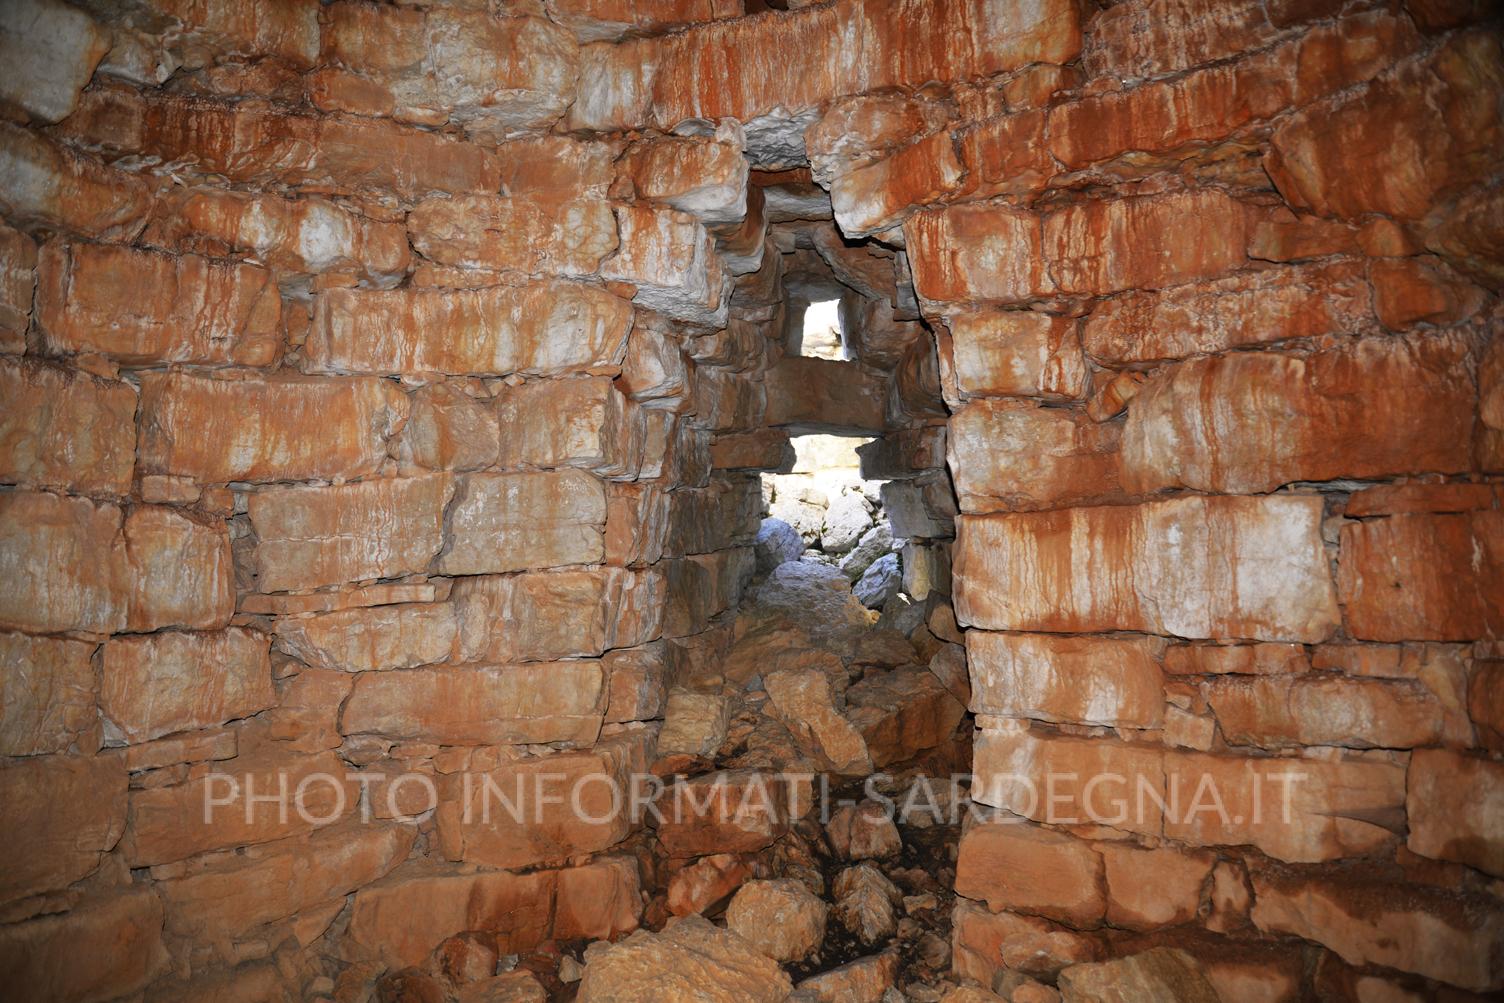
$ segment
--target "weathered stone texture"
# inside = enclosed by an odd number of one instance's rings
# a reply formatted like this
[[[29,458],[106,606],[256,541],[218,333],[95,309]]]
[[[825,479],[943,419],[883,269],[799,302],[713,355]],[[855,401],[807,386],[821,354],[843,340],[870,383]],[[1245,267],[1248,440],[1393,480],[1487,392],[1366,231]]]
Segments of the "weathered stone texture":
[[[97,685],[92,660],[95,646],[84,642],[6,632],[0,634],[0,663],[5,670],[0,679],[0,755],[26,756],[67,751],[77,741],[80,752],[93,752],[98,744],[96,700]]]
[[[0,396],[7,404],[0,416],[0,479],[21,485],[72,490],[83,494],[128,495],[134,468],[136,393],[129,385],[30,360],[0,358]]]
[[[63,888],[94,871],[100,864],[102,854],[116,847],[126,822],[127,777],[123,763],[115,757],[41,756],[16,761],[0,769],[0,789],[8,806],[1,822],[3,839],[13,855],[0,882],[0,898],[7,902]]]
[[[177,732],[220,725],[234,719],[248,717],[275,704],[267,637],[238,627],[215,633],[189,633],[173,631],[112,639],[103,646],[100,709],[109,725],[132,744]]]
[[[224,264],[193,255],[176,256],[115,246],[53,242],[43,248],[38,266],[37,319],[47,348],[54,353],[97,353],[129,365],[178,362],[264,366],[275,361],[280,341],[280,298],[265,269],[246,264]],[[142,289],[155,290],[151,296],[139,295]]]
[[[605,555],[604,530],[607,514],[606,483],[585,471],[569,471],[503,474],[470,474],[459,478],[448,518],[448,539],[437,568],[445,574],[489,574],[601,562]]]
[[[502,375],[513,373],[547,375],[609,367],[621,360],[631,319],[630,305],[601,289],[574,283],[556,282],[523,286],[494,286],[472,290],[332,290],[319,296],[306,349],[310,372],[327,373]]]
[[[1185,498],[1130,507],[1081,508],[1050,512],[960,517],[955,565],[957,618],[963,623],[989,629],[1073,631],[1134,630],[1190,637],[1242,637],[1258,639],[1320,641],[1336,629],[1339,612],[1320,537],[1321,503],[1316,496]]]
[[[400,429],[409,412],[408,400],[394,384],[375,379],[316,380],[297,377],[218,378],[182,372],[150,372],[141,377],[139,460],[141,472],[180,475],[208,484],[364,476],[377,471],[387,456],[386,439]]]
[[[421,477],[375,480],[325,488],[293,486],[268,488],[249,495],[247,512],[257,540],[249,562],[259,590],[269,592],[311,588],[375,578],[394,577],[425,571],[443,545],[443,514],[453,491],[452,479],[445,473]]]

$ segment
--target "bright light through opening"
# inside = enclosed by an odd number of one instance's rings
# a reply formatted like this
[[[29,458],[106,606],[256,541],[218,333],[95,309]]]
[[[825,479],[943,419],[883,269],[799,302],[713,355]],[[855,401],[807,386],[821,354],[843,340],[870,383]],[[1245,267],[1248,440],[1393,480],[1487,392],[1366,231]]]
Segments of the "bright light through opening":
[[[800,355],[840,361],[846,357],[842,343],[839,313],[839,300],[830,300],[811,304],[805,311]]]

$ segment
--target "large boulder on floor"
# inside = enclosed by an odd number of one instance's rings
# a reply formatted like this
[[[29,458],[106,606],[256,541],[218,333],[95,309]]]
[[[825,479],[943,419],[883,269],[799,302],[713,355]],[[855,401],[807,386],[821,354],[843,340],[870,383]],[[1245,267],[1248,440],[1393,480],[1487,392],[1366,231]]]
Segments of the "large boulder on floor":
[[[1157,948],[1143,953],[1110,961],[1071,966],[1060,973],[1058,984],[1063,1003],[1223,1003],[1197,961],[1185,951],[1167,948]]]
[[[777,614],[807,633],[816,645],[849,657],[860,636],[868,630],[874,618],[856,599],[844,574],[834,567],[801,561],[782,564],[750,595],[751,603],[762,608],[764,612]]]
[[[821,548],[826,554],[837,555],[842,554],[852,549],[873,524],[873,507],[860,492],[853,490],[841,494],[832,501],[826,510],[821,535]]]
[[[872,773],[872,761],[861,733],[842,714],[828,673],[817,668],[769,671],[763,681],[775,714],[789,730],[802,750],[827,766],[834,773],[844,776],[863,776]]]
[[[764,954],[780,962],[800,962],[819,948],[825,937],[828,905],[797,880],[785,879],[750,881],[736,893],[726,912],[727,927]]]
[[[854,861],[895,857],[901,852],[903,844],[896,825],[883,805],[871,800],[860,804],[843,806],[834,813],[826,827],[826,833],[833,852],[839,859]]]
[[[755,549],[758,575],[765,575],[783,563],[798,560],[806,546],[798,531],[788,523],[778,518],[768,518],[763,520],[755,540]]]
[[[933,673],[921,667],[906,667],[883,673],[876,673],[848,688],[846,716],[861,732],[877,769],[910,759],[923,750],[937,747],[951,737],[965,713],[965,708]]]
[[[853,593],[858,601],[867,608],[879,609],[902,589],[902,572],[898,554],[888,553],[874,561],[864,572],[853,587]]]
[[[779,490],[769,508],[769,515],[793,527],[805,544],[812,544],[820,538],[829,498],[824,492],[812,487]]]
[[[615,944],[599,942],[588,948],[576,1003],[783,1003],[793,986],[781,967],[736,934],[716,927],[699,916],[688,916],[660,933],[640,931]]]

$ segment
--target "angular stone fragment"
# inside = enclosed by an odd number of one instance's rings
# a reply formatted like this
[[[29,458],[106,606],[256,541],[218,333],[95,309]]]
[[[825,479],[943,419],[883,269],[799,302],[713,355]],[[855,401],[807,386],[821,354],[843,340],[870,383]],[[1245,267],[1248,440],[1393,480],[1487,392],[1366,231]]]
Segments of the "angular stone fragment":
[[[446,938],[469,930],[496,934],[500,948],[509,951],[529,949],[547,939],[557,880],[555,871],[537,871],[526,874],[504,872],[458,873],[431,867],[414,871],[404,868],[354,893],[348,936],[356,953],[393,969],[423,964]],[[423,923],[412,922],[414,916],[423,916]]]
[[[1082,56],[1083,68],[1092,76],[1110,75],[1127,79],[1160,76],[1261,48],[1277,31],[1261,4],[1245,2],[1222,3],[1205,0],[1176,0],[1170,3],[1147,0],[1133,0],[1096,13],[1086,27]]]
[[[136,394],[130,385],[31,360],[0,359],[0,396],[7,404],[0,416],[0,479],[19,485],[68,489],[85,494],[128,495],[134,466]]]
[[[600,562],[604,556],[604,529],[607,509],[605,483],[585,471],[567,470],[555,472],[517,473],[478,473],[461,476],[448,517],[448,540],[437,567],[444,574],[487,574]]]
[[[952,417],[947,442],[955,486],[962,512],[975,513],[1055,507],[1063,504],[1113,500],[1123,494],[1119,474],[1120,426],[1093,422],[1083,412],[1006,399],[979,399],[969,402]]]
[[[458,655],[460,627],[455,605],[448,603],[402,604],[334,611],[303,618],[282,618],[276,624],[279,649],[312,666],[353,672],[407,668],[452,660]]]
[[[792,984],[777,963],[760,953],[735,933],[720,930],[702,918],[690,915],[659,934],[640,931],[615,945],[603,945],[589,954],[577,998],[580,1003],[674,1003],[678,1001],[702,1003],[779,1003],[788,996]]]
[[[638,928],[641,924],[643,905],[641,865],[635,856],[601,857],[584,866],[559,870],[553,932],[554,939],[562,941],[580,939],[615,939]],[[545,1003],[545,997],[540,993],[537,1003]]]
[[[438,837],[445,856],[488,867],[521,868],[606,849],[629,835],[633,820],[627,802],[633,794],[632,773],[640,773],[647,767],[641,746],[628,736],[600,743],[592,749],[524,758],[467,774],[442,777],[439,784]],[[590,745],[595,735],[582,735],[579,744]]]
[[[868,862],[843,869],[833,882],[832,893],[835,899],[835,914],[840,923],[864,944],[875,944],[892,936],[896,928],[896,910],[901,901],[901,891],[876,867]]]
[[[0,27],[0,61],[12,69],[0,87],[0,104],[42,124],[60,121],[73,111],[97,64],[110,48],[110,34],[85,13],[59,0],[15,0]]]
[[[1412,754],[1407,781],[1406,815],[1409,826],[1408,849],[1423,856],[1463,863],[1497,877],[1504,873],[1504,845],[1501,841],[1501,821],[1504,817],[1504,777],[1497,763],[1441,749],[1418,749]]]
[[[724,695],[678,690],[669,694],[663,713],[664,721],[659,733],[657,750],[660,756],[683,755],[711,759],[726,740],[730,704]]]
[[[579,570],[538,571],[519,575],[470,577],[457,583],[453,591],[465,657],[497,663],[597,656],[612,648],[634,647],[656,639],[661,629],[665,585],[663,574],[656,568],[636,572],[613,567]]]
[[[415,250],[433,262],[459,267],[575,276],[594,274],[603,258],[617,248],[616,221],[609,204],[603,201],[565,200],[554,197],[464,195],[453,198],[428,198],[408,214],[407,227]]]
[[[620,244],[616,254],[605,261],[600,270],[601,277],[635,285],[634,303],[680,321],[711,328],[725,327],[730,289],[722,262],[716,254],[712,238],[698,220],[686,213],[642,205],[618,207],[617,222]]]
[[[1042,919],[1010,913],[993,914],[984,906],[962,898],[957,900],[953,915],[955,969],[958,975],[991,984],[996,974],[1012,969],[1049,977],[1065,966],[1096,959],[1103,954],[1102,946],[1094,938]]]
[[[80,752],[94,752],[98,744],[95,674],[91,660],[95,645],[83,642],[0,631],[0,666],[5,667],[0,679],[0,756],[26,756],[67,751],[76,741]]]
[[[577,45],[568,31],[542,18],[494,17],[482,10],[386,8],[343,3],[332,6],[323,39],[325,55],[332,65],[321,72],[313,89],[313,100],[322,109],[391,116],[401,120],[436,126],[452,121],[473,135],[494,138],[548,126],[567,108],[577,72]]]
[[[863,957],[802,980],[798,985],[793,999],[818,1001],[818,1003],[881,1003],[887,993],[893,989],[898,977],[900,962],[899,951],[889,949],[880,954]]]
[[[1163,680],[1158,658],[1163,648],[1157,639],[1081,637],[971,630],[966,632],[967,664],[971,667],[971,710],[975,713],[1104,726],[1155,728],[1163,724]]]
[[[1504,513],[1494,509],[1455,513],[1410,513],[1348,523],[1342,527],[1338,585],[1349,633],[1357,639],[1384,641],[1415,640],[1472,640],[1497,634],[1504,621]]]
[[[950,365],[958,396],[998,395],[1038,397],[1055,400],[1079,399],[1085,394],[1087,371],[1073,319],[1026,311],[961,314],[947,319],[950,332]]]
[[[194,255],[177,256],[110,245],[76,244],[54,241],[43,247],[38,268],[37,322],[48,350],[57,354],[96,353],[128,365],[178,362],[264,366],[276,360],[280,336],[280,297],[266,269],[247,264],[220,263]],[[149,297],[140,295],[145,288],[154,291]]]
[[[1429,54],[1406,61],[1358,89],[1294,114],[1275,130],[1265,165],[1290,205],[1311,209],[1319,215],[1351,218],[1375,211],[1406,220],[1424,217],[1441,196],[1489,173],[1504,135],[1504,115],[1495,102],[1483,98],[1504,88],[1504,62],[1498,37],[1482,30],[1460,33]]]
[[[901,852],[903,845],[900,835],[887,807],[871,800],[841,807],[832,816],[826,827],[826,835],[832,850],[838,859],[854,861],[895,857]]]
[[[0,494],[0,579],[11,584],[0,592],[0,626],[39,632],[79,631],[98,634],[110,634],[125,629],[128,615],[130,573],[123,539],[121,510],[115,506],[42,492],[17,491]]]
[[[825,937],[827,905],[797,881],[788,879],[749,882],[739,890],[727,910],[727,929],[741,937],[763,954],[780,962],[799,962],[819,947]]]
[[[786,432],[774,428],[754,432],[717,436],[711,443],[711,462],[716,470],[755,470],[771,472],[787,472],[795,463],[794,449]]]
[[[1074,631],[1132,630],[1189,637],[1244,637],[1273,640],[1320,641],[1334,630],[1339,615],[1320,535],[1321,500],[1313,496],[1183,498],[1130,507],[1110,507],[960,518],[955,566],[957,619],[965,624],[991,629]]]
[[[1244,205],[1216,190],[1198,190],[1155,196],[1077,203],[1050,214],[1045,220],[1041,247],[1052,278],[1062,292],[1103,295],[1134,288],[1151,288],[1210,278],[1244,263],[1249,214]]]
[[[444,543],[443,516],[453,490],[450,475],[440,474],[419,477],[383,479],[326,487],[270,487],[248,495],[248,515],[257,542],[248,563],[260,592],[315,588],[366,579],[395,577],[425,571]]]
[[[289,199],[267,194],[249,194],[212,188],[199,188],[182,191],[154,219],[144,238],[156,246],[219,255],[229,252],[249,256],[282,273],[318,274],[330,271],[350,272],[376,282],[389,284],[406,271],[411,257],[406,235],[400,224],[373,220],[322,198]]]
[[[0,769],[0,793],[7,808],[0,820],[0,835],[12,856],[0,878],[0,900],[7,902],[66,887],[94,871],[100,864],[102,855],[114,848],[126,824],[127,775],[120,759],[108,756],[40,756],[15,761]]]
[[[1422,885],[1407,886],[1405,897],[1395,898],[1393,884],[1352,878],[1274,873],[1255,875],[1253,920],[1260,930],[1277,934],[1291,934],[1318,942],[1352,965],[1374,964],[1427,976],[1447,984],[1483,993],[1504,987],[1504,964],[1497,947],[1504,937],[1504,918],[1490,899]]]
[[[1427,247],[1445,258],[1454,267],[1493,289],[1504,287],[1504,265],[1499,264],[1504,255],[1504,188],[1493,186],[1473,190],[1460,198],[1447,210],[1440,221],[1425,237]]]
[[[1429,337],[1412,339],[1374,338],[1307,355],[1240,353],[1188,361],[1152,376],[1132,401],[1122,443],[1123,481],[1132,492],[1149,492],[1181,487],[1225,493],[1260,493],[1294,481],[1324,481],[1347,477],[1374,479],[1410,473],[1467,471],[1472,465],[1473,404],[1465,373],[1469,347],[1458,338]]]
[[[494,408],[489,401],[477,398],[453,382],[422,386],[412,396],[411,415],[395,444],[395,456],[422,469],[463,471],[495,465],[500,447],[498,423]]]
[[[939,746],[951,738],[966,710],[927,668],[907,667],[872,675],[847,689],[847,718],[860,732],[866,743],[874,764],[878,768],[913,758],[922,751]]]
[[[1374,322],[1370,291],[1360,260],[1342,259],[1240,272],[1226,277],[1154,291],[1131,290],[1100,303],[1083,324],[1082,337],[1087,354],[1106,364],[1149,362],[1288,340],[1369,330]]]
[[[802,747],[821,759],[837,774],[863,776],[871,772],[872,761],[861,734],[841,713],[835,702],[828,673],[819,669],[788,669],[768,672],[762,680],[776,714],[788,727]]]
[[[621,361],[631,320],[630,305],[603,290],[576,283],[546,282],[517,287],[497,286],[471,290],[330,290],[319,295],[305,351],[310,372],[394,374],[443,373],[458,375],[547,375],[609,367]]]
[[[141,384],[139,458],[142,473],[181,475],[206,484],[362,476],[376,471],[387,457],[386,439],[400,428],[408,413],[408,400],[394,384],[376,379],[317,380],[285,376],[225,379],[176,371],[142,373]]]
[[[411,827],[388,825],[338,826],[306,836],[272,843],[221,859],[211,857],[187,875],[162,882],[159,889],[167,908],[166,928],[180,936],[211,942],[240,937],[262,925],[295,916],[343,899],[346,894],[381,878],[408,855],[415,833]]]
[[[711,854],[677,870],[669,880],[666,903],[669,912],[675,916],[703,913],[725,903],[753,874],[746,857],[736,854]]]
[[[600,727],[603,710],[603,675],[598,661],[574,661],[494,666],[435,667],[360,674],[340,716],[341,733],[350,735],[366,733],[450,745],[538,744],[557,741],[583,746],[593,741]]]
[[[151,203],[146,184],[138,176],[106,167],[29,130],[7,122],[0,124],[0,203],[10,221],[17,225],[33,223],[85,236],[108,238],[132,237],[139,230]]]
[[[1225,674],[1254,675],[1304,673],[1310,669],[1311,663],[1302,645],[1265,643],[1232,645],[1172,645],[1165,650],[1164,667],[1168,673],[1184,675],[1220,675]]]
[[[1011,820],[973,823],[962,834],[956,866],[956,890],[959,895],[986,900],[992,911],[1012,910],[1040,915],[1080,926],[1090,925],[1104,915],[1107,904],[1103,889],[1102,860],[1088,842],[1048,829]]]
[[[100,708],[107,722],[130,743],[135,744],[175,732],[211,727],[254,714],[276,703],[266,636],[236,627],[215,633],[190,633],[170,631],[131,637],[116,637],[104,644]]]
[[[90,899],[67,912],[0,929],[0,975],[9,985],[25,987],[28,997],[39,1000],[106,1000],[138,992],[172,966],[162,939],[163,905],[152,888],[121,889],[108,897]]]
[[[1248,677],[1226,676],[1206,684],[1202,691],[1216,716],[1224,738],[1230,745],[1251,745],[1266,748],[1321,746],[1404,748],[1430,744],[1442,736],[1442,708],[1436,697],[1422,686],[1401,681],[1367,680],[1318,675],[1307,677],[1270,676]]]
[[[1043,109],[1035,108],[990,118],[962,128],[954,134],[962,150],[962,159],[969,174],[962,189],[972,198],[986,198],[994,196],[1028,194],[1042,189],[1058,170],[1045,139],[1047,116]]]

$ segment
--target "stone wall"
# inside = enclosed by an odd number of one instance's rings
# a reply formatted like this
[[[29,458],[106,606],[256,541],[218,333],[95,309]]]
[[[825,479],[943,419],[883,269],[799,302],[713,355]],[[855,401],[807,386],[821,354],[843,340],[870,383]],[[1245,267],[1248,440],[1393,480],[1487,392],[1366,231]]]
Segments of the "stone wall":
[[[467,824],[461,776],[626,775],[649,766],[666,689],[724,650],[763,508],[757,473],[788,468],[790,433],[856,433],[904,552],[907,591],[965,627],[977,732],[974,796],[998,814],[967,829],[957,867],[955,968],[980,982],[1169,943],[1201,956],[1226,997],[1267,1000],[1487,993],[1504,988],[1504,777],[1498,636],[1504,629],[1504,347],[1498,292],[1504,282],[1504,55],[1484,2],[1359,2],[843,0],[751,15],[739,0],[499,0],[447,3],[18,0],[0,14],[0,385],[0,756],[8,866],[0,880],[0,972],[36,999],[364,998],[381,972],[621,934],[641,923],[653,834],[559,811],[522,830]],[[850,362],[787,353],[805,303],[839,296]],[[302,813],[257,798],[285,783],[305,796]],[[1251,809],[1290,790],[1288,818]]]

